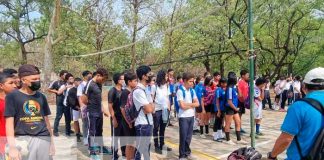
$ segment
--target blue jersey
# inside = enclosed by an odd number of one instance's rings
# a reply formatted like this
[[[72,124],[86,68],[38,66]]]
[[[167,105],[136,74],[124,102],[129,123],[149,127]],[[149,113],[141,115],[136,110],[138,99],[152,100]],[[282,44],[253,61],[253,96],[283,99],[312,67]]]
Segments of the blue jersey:
[[[203,93],[204,87],[202,83],[200,83],[195,86],[195,90],[199,103],[200,104],[201,104],[201,100],[203,96]]]
[[[321,113],[307,103],[302,101],[298,101],[290,106],[288,110],[285,118],[283,123],[281,127],[281,131],[285,133],[289,134],[293,136],[297,136],[302,149],[302,153],[304,156],[308,154],[316,139],[320,131],[324,126],[324,119]],[[295,140],[293,140],[287,150],[287,160],[298,160],[302,158],[300,158]],[[312,98],[318,100],[324,106],[324,91],[313,91],[306,95],[306,98]]]
[[[236,87],[228,87],[226,91],[226,107],[230,107],[228,103],[227,104],[227,100],[232,100],[233,103],[236,108],[238,107],[238,100],[239,102],[238,97],[238,92]]]
[[[226,102],[226,90],[225,90],[220,87],[219,86],[215,92],[216,97],[214,102],[215,106],[215,111],[217,112],[218,110],[216,106],[216,99],[217,99],[219,100],[220,108],[221,111],[224,111]]]

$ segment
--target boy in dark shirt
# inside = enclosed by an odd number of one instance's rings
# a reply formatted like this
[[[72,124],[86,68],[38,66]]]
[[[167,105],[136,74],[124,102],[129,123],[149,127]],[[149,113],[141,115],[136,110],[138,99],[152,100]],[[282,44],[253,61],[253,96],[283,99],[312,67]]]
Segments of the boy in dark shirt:
[[[85,89],[84,93],[87,97],[88,101],[87,105],[88,113],[89,131],[88,136],[90,155],[92,156],[96,156],[97,154],[98,148],[99,146],[101,152],[108,152],[106,148],[104,147],[103,146],[103,139],[102,135],[103,131],[103,116],[102,99],[101,95],[102,91],[102,86],[108,77],[108,72],[107,70],[102,68],[98,68],[95,75],[88,83],[85,87]]]
[[[111,88],[108,94],[108,107],[111,117],[111,132],[113,136],[113,142],[112,146],[113,150],[113,158],[111,159],[115,160],[118,159],[118,140],[119,140],[122,152],[122,156],[126,157],[125,152],[125,142],[123,142],[124,138],[119,137],[123,135],[122,124],[121,126],[122,116],[120,108],[120,99],[122,91],[122,86],[124,82],[124,75],[120,73],[116,73],[113,77],[113,80],[115,84],[115,87]],[[105,115],[109,115],[109,113],[105,113]]]
[[[23,65],[19,68],[18,73],[22,83],[22,87],[20,90],[16,90],[6,96],[5,114],[6,120],[6,131],[9,148],[9,155],[10,159],[20,159],[27,155],[27,159],[40,160],[46,160],[51,159],[51,156],[55,154],[52,131],[48,116],[51,114],[46,98],[43,94],[38,91],[41,87],[40,78],[40,73],[38,68],[32,65]],[[26,153],[18,151],[17,146],[21,147],[21,151],[29,150]]]

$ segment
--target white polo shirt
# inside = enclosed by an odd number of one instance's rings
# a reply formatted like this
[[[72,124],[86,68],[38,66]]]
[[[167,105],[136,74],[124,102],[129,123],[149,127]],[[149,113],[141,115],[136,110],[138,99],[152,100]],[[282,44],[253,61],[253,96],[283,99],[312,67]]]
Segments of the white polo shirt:
[[[137,110],[138,110],[145,105],[149,105],[148,104],[153,102],[151,97],[150,93],[146,93],[144,90],[147,88],[142,84],[140,83],[136,86],[140,88],[141,89],[135,89],[133,93],[133,101]],[[145,115],[142,108],[140,112],[139,113],[138,117],[137,117],[135,122],[135,126],[140,125],[147,125],[148,123]],[[147,116],[148,120],[150,125],[153,125],[153,118],[151,113],[148,113]]]
[[[155,110],[155,111],[159,111],[163,109],[167,109],[169,105],[169,97],[171,93],[168,85],[166,84],[161,86],[160,87],[156,85],[152,86],[152,91],[151,89],[153,100],[154,98]]]
[[[183,92],[180,88],[177,92],[177,100],[180,101],[184,101],[186,103],[192,103],[194,99],[197,99],[197,97],[195,92],[192,88],[193,94],[193,99],[190,92],[190,88],[188,91],[184,86],[180,86],[185,90],[185,97],[183,97]],[[181,106],[179,109],[179,114],[178,114],[180,118],[190,117],[194,117],[195,115],[195,109],[193,108],[185,110],[181,109]]]

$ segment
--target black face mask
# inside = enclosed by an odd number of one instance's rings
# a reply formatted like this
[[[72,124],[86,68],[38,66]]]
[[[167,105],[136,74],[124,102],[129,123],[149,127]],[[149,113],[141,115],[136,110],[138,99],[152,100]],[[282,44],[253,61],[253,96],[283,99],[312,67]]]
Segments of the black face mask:
[[[34,81],[36,82],[31,82],[31,86],[28,87],[33,91],[36,91],[40,89],[41,87],[41,82],[39,81]]]
[[[153,76],[148,76],[148,80],[145,81],[147,82],[145,83],[150,84],[153,78]]]

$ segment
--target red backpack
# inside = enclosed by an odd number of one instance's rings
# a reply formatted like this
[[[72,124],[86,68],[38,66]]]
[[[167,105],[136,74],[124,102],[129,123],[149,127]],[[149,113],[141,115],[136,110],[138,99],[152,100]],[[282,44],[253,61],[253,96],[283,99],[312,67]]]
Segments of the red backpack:
[[[140,89],[142,88],[136,87],[128,96],[126,105],[125,106],[125,113],[126,121],[130,124],[134,123],[140,112],[142,110],[143,106],[141,106],[139,110],[137,110],[133,100],[133,94],[136,89]],[[146,114],[145,115],[148,122],[149,125],[149,123],[148,118]],[[144,91],[144,92],[146,91],[142,89]]]

